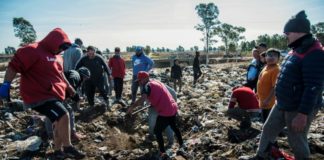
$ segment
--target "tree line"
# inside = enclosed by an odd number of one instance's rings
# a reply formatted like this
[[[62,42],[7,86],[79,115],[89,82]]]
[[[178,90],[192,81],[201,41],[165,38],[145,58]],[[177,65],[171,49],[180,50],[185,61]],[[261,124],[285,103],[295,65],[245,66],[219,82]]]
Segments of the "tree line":
[[[223,23],[218,20],[219,11],[217,7],[214,3],[210,3],[206,4],[202,3],[196,6],[195,9],[198,15],[201,19],[202,23],[196,25],[194,28],[202,32],[204,37],[200,40],[205,43],[205,47],[201,50],[208,51],[224,51],[226,55],[232,52],[240,51],[245,52],[251,51],[255,45],[262,42],[265,43],[270,47],[274,47],[283,50],[287,50],[287,42],[285,36],[277,34],[272,35],[264,34],[258,36],[256,40],[246,41],[244,36],[242,34],[247,30],[243,27],[239,26],[235,26],[227,23]],[[14,35],[20,39],[20,43],[19,46],[23,46],[27,44],[35,42],[37,37],[36,32],[31,23],[27,20],[22,17],[14,17],[13,20]],[[174,50],[166,47],[159,47],[153,48],[148,45],[145,45],[144,49],[146,53],[155,52],[170,52],[199,51],[199,46],[194,46],[187,49],[180,45]],[[324,22],[320,22],[311,26],[311,32],[320,40],[323,45],[324,41]],[[16,49],[11,46],[7,46],[4,50],[6,54],[12,54],[16,53]],[[217,43],[216,36],[225,44],[218,47],[213,47],[213,44]],[[127,46],[126,49],[127,52],[134,52],[136,46]],[[110,50],[108,48],[102,51],[103,54],[109,54]]]

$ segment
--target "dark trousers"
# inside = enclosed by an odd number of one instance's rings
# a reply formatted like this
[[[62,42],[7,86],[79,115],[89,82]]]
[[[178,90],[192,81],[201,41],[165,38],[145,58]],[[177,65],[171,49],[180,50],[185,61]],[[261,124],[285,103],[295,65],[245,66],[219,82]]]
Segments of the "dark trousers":
[[[246,129],[251,127],[251,117],[250,113],[245,110],[238,107],[233,108],[229,109],[228,109],[227,113],[226,113],[229,117],[237,120],[240,121],[240,129]]]
[[[93,82],[90,80],[89,80],[85,82],[85,90],[87,97],[89,105],[92,106],[94,105],[94,99],[96,88],[98,89],[100,94],[107,103],[108,101],[107,90],[105,88],[105,83],[103,81],[99,82]]]
[[[179,91],[181,92],[182,85],[182,81],[181,78],[177,78],[179,79],[173,79],[174,86],[174,90],[177,91],[177,83],[179,86]]]
[[[113,79],[114,81],[114,88],[116,99],[116,100],[120,100],[121,98],[122,93],[123,89],[123,80],[124,79],[120,78],[117,77]]]
[[[156,123],[154,130],[154,132],[156,136],[159,147],[160,152],[164,153],[165,152],[164,143],[162,135],[162,133],[166,128],[168,126],[172,127],[171,128],[174,132],[176,136],[180,146],[183,144],[183,140],[179,129],[178,128],[176,124],[176,115],[174,116],[168,117],[160,116],[160,114],[157,118]]]
[[[192,83],[196,84],[197,81],[202,74],[203,73],[199,70],[195,70],[194,68],[194,82]]]
[[[267,119],[270,113],[271,109],[262,109],[262,121],[264,124]]]

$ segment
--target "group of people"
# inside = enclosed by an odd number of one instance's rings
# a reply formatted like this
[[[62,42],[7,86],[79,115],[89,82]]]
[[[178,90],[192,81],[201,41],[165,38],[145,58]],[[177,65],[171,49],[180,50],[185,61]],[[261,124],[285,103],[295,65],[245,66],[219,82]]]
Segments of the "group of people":
[[[234,88],[229,106],[228,115],[234,115],[238,113],[234,110],[240,110],[241,127],[251,127],[250,115],[261,110],[264,123],[257,154],[253,159],[266,159],[269,154],[269,148],[275,141],[277,135],[286,127],[288,131],[288,140],[296,159],[307,159],[310,155],[307,139],[307,135],[310,125],[322,103],[322,97],[324,78],[324,53],[323,48],[310,32],[310,23],[303,10],[287,22],[284,28],[284,32],[288,40],[288,45],[292,50],[284,60],[280,70],[278,64],[280,57],[280,52],[274,48],[267,49],[266,44],[260,44],[252,52],[254,59],[248,69],[247,78],[247,83],[240,87]],[[9,63],[3,83],[0,88],[0,98],[9,98],[11,83],[19,72],[21,76],[20,85],[20,94],[26,106],[39,113],[46,116],[53,125],[54,154],[55,158],[64,158],[68,157],[78,159],[84,158],[86,155],[71,144],[71,136],[75,131],[74,127],[73,110],[78,109],[81,94],[85,93],[90,107],[94,105],[94,96],[97,88],[109,110],[108,89],[108,81],[113,79],[116,102],[121,101],[126,67],[125,62],[120,55],[120,48],[115,48],[115,55],[107,62],[98,54],[93,46],[88,47],[84,56],[81,49],[82,39],[76,39],[73,45],[66,34],[61,28],[57,28],[52,31],[41,41],[20,48]],[[133,74],[131,90],[132,98],[131,104],[126,113],[131,114],[135,107],[142,105],[146,102],[151,106],[149,113],[151,118],[149,124],[151,136],[156,137],[162,157],[167,157],[162,133],[165,129],[169,134],[168,145],[173,143],[173,133],[176,135],[180,148],[185,148],[181,133],[176,123],[178,108],[176,97],[177,84],[181,92],[181,84],[182,70],[178,60],[174,60],[174,64],[171,69],[171,77],[174,83],[174,90],[167,85],[157,80],[150,78],[149,73],[155,62],[145,55],[143,47],[137,47],[132,58],[132,64]],[[194,73],[194,85],[202,74],[199,61],[199,52],[196,52],[193,69]],[[136,100],[137,91],[140,86],[141,96]],[[60,54],[63,52],[64,61]],[[239,107],[234,107],[237,102]],[[74,101],[70,107],[70,101]]]
[[[174,82],[173,83],[173,88],[176,92],[178,87],[180,89],[177,91],[181,92],[182,88],[183,66],[181,66],[179,61],[178,59],[174,59],[173,61],[173,65],[171,68],[171,72],[170,74],[170,69],[166,69],[165,72],[161,73],[160,78],[161,76],[161,82],[166,83],[164,84],[170,85],[170,81]],[[193,61],[193,86],[195,87],[196,84],[198,79],[202,76],[202,72],[200,66],[200,61],[199,56],[200,58],[200,52],[198,51],[195,52],[195,57]]]
[[[251,126],[251,116],[257,116],[261,109],[263,125],[261,137],[256,156],[250,159],[269,159],[271,148],[276,142],[276,138],[286,127],[289,144],[297,160],[308,159],[310,155],[310,152],[307,139],[307,135],[311,124],[315,117],[319,109],[323,105],[322,98],[324,83],[324,52],[323,47],[318,40],[314,38],[310,31],[310,23],[304,11],[302,11],[288,20],[284,27],[284,32],[288,41],[288,47],[292,49],[284,59],[280,68],[278,64],[280,56],[280,52],[274,48],[267,49],[266,44],[262,43],[257,46],[252,52],[254,58],[247,71],[247,81],[243,86],[234,88],[229,104],[228,115],[242,122],[240,124],[241,129],[247,128]],[[239,107],[234,107],[237,102]]]

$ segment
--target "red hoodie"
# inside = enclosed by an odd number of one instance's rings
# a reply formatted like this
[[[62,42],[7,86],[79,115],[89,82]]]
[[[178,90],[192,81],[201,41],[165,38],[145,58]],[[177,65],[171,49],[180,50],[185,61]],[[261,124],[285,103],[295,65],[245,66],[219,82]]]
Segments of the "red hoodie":
[[[125,61],[120,57],[114,56],[110,58],[108,64],[109,68],[112,70],[112,74],[113,78],[121,78],[123,79],[125,75],[126,70]]]
[[[55,98],[59,100],[64,100],[65,95],[65,91],[67,86],[64,80],[61,75],[63,71],[63,60],[60,54],[56,55],[52,53],[58,50],[59,46],[64,43],[71,43],[66,34],[62,29],[56,28],[47,35],[44,39],[39,42],[34,43],[20,48],[14,56],[8,66],[21,75],[20,86],[20,93],[24,102],[27,104],[33,104],[42,101]]]

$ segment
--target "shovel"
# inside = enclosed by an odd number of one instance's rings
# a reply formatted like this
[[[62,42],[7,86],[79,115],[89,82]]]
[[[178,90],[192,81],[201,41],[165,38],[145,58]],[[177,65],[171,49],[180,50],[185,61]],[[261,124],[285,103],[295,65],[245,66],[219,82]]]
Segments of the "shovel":
[[[134,115],[140,112],[141,112],[146,109],[150,107],[151,106],[146,106],[130,114],[133,115]]]

